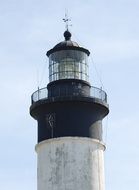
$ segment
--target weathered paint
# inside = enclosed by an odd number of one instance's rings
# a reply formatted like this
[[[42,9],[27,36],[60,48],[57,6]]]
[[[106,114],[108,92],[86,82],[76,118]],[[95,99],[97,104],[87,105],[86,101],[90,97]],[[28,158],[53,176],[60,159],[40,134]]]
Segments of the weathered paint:
[[[43,141],[36,145],[36,150],[38,158],[38,167],[37,171],[38,179],[38,190],[96,190],[104,190],[104,167],[103,154],[105,147],[100,141],[93,139],[89,138],[77,137],[62,137],[60,138],[51,139]]]

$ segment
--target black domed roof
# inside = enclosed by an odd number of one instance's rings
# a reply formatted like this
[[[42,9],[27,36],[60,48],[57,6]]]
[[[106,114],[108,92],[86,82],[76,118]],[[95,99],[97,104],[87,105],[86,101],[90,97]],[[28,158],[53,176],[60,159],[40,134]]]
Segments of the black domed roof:
[[[63,41],[59,43],[55,46],[53,47],[56,48],[61,48],[64,47],[62,48],[67,47],[74,47],[72,46],[76,47],[80,47],[79,46],[76,42],[70,40],[66,40],[64,41]]]
[[[87,55],[91,54],[90,53],[88,50],[79,46],[78,43],[75,42],[71,40],[71,38],[72,34],[67,30],[66,30],[63,35],[64,35],[65,39],[65,40],[61,42],[56,45],[50,50],[47,52],[47,56],[48,56],[54,52],[62,50],[68,50],[66,49],[71,50],[77,50],[82,51],[88,54]]]

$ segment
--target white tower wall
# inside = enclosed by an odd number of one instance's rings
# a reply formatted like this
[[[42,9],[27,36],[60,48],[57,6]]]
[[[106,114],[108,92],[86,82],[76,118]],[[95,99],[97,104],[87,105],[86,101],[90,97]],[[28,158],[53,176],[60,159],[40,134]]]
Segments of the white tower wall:
[[[77,137],[62,137],[60,138],[51,139],[43,141],[36,145],[37,159],[37,174],[38,190],[104,190],[105,185],[104,184],[104,165],[103,154],[105,147],[100,141],[93,139],[89,138]]]

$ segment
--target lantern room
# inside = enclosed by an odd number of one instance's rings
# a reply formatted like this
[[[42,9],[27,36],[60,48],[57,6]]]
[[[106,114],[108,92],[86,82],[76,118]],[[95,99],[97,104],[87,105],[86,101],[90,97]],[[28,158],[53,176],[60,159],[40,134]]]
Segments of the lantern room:
[[[53,48],[47,52],[47,56],[49,57],[49,80],[50,82],[62,79],[77,79],[81,80],[88,81],[89,77],[88,72],[88,57],[90,53],[87,49],[81,47],[75,42],[71,41],[71,34],[67,29],[64,33],[65,40],[59,43]]]

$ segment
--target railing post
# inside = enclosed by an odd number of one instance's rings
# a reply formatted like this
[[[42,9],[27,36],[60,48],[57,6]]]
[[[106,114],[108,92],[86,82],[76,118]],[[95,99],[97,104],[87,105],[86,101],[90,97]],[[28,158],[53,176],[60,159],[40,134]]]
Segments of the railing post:
[[[102,95],[102,87],[100,88],[101,92],[100,90],[101,94],[101,99],[103,102]]]
[[[107,94],[105,92],[105,100],[107,103]]]
[[[38,101],[40,99],[39,92],[39,86],[38,89]]]
[[[31,99],[32,105],[34,103],[33,96],[33,95],[32,93]]]

